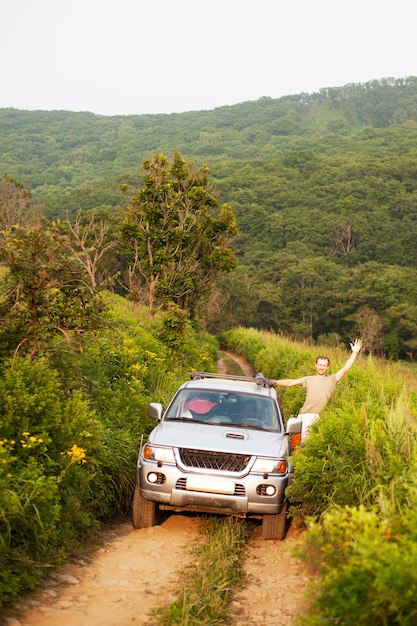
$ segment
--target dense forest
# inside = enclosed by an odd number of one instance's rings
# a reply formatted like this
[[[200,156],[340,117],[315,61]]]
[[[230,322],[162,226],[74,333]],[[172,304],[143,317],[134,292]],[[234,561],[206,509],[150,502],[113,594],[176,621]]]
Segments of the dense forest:
[[[120,190],[143,183],[142,161],[158,154],[171,158],[177,151],[201,168],[208,167],[212,194],[218,199],[218,211],[227,202],[236,218],[238,233],[230,242],[238,263],[217,279],[217,289],[211,300],[207,299],[204,320],[207,329],[215,333],[239,325],[268,329],[297,338],[345,345],[354,335],[362,335],[368,352],[394,358],[415,359],[417,345],[417,77],[368,82],[275,99],[267,98],[212,110],[178,114],[103,117],[86,112],[0,110],[0,175],[6,175],[32,192],[32,199],[49,221],[75,219],[79,212],[98,212],[112,223],[111,231],[122,221],[129,202]]]

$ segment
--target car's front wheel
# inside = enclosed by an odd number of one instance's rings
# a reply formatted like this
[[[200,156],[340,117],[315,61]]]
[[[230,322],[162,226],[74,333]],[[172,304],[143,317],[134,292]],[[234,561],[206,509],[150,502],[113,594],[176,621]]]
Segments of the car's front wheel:
[[[147,500],[141,496],[139,485],[136,485],[134,493],[132,512],[133,514],[133,524],[134,528],[144,528],[151,527],[157,524],[158,510],[158,506],[156,502]]]
[[[262,527],[262,533],[263,539],[268,540],[282,540],[285,536],[286,523],[287,513],[287,508],[288,504],[286,500],[280,513],[275,515],[269,515],[267,514],[263,516]]]

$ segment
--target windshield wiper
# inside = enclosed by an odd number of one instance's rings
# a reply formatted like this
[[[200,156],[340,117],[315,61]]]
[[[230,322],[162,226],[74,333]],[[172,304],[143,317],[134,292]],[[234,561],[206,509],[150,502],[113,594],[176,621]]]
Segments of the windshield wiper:
[[[165,421],[182,421],[192,423],[200,423],[205,424],[210,423],[205,420],[201,420],[193,418],[194,417],[181,416],[177,416],[175,417],[165,417]]]
[[[237,423],[233,423],[233,426],[238,426],[244,428],[248,428],[260,430],[268,430],[267,428],[261,425],[253,424],[244,422],[241,422]]]

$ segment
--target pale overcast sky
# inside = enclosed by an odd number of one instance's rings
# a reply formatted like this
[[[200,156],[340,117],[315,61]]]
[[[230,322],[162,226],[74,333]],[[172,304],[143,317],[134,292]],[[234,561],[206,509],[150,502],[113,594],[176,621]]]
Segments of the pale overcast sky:
[[[417,75],[417,0],[234,0],[21,0],[2,0],[0,15],[0,108],[85,111],[106,115],[183,112],[193,110],[206,110],[267,96],[274,98],[388,77],[401,78]]]

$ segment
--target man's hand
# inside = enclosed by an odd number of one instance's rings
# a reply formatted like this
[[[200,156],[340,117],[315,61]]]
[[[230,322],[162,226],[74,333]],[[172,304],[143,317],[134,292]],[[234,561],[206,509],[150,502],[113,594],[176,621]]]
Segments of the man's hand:
[[[360,351],[362,347],[362,343],[361,339],[355,339],[354,343],[350,343],[350,348],[351,346],[352,353],[358,354]]]

